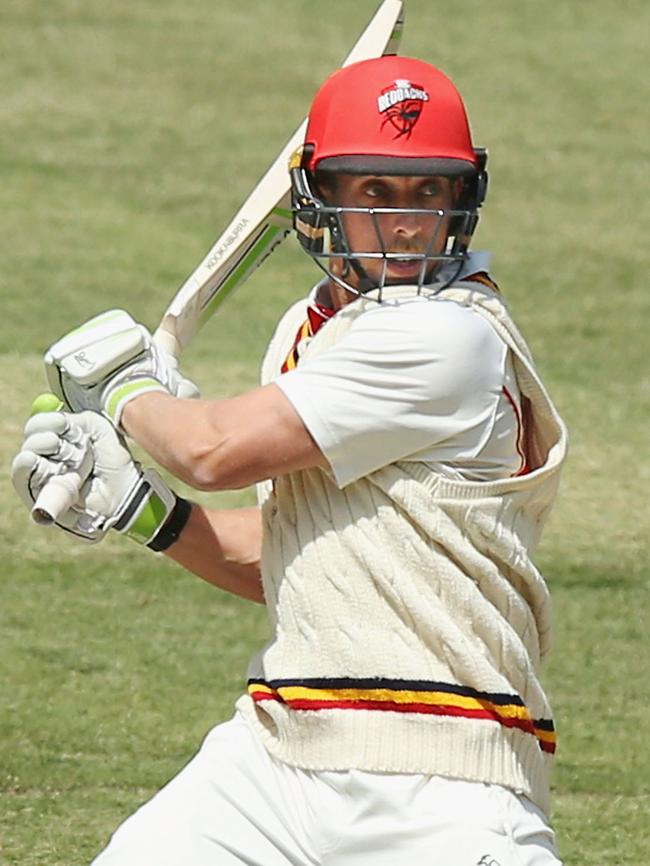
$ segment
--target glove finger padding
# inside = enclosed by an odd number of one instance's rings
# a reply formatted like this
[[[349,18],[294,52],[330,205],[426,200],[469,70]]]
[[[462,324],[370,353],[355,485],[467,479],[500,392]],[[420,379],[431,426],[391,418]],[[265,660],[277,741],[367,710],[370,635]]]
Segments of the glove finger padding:
[[[30,511],[44,487],[54,479],[75,474],[81,481],[78,498],[75,504],[57,518],[56,526],[89,542],[97,542],[113,527],[145,545],[153,540],[176,504],[176,497],[155,471],[149,469],[143,472],[110,422],[99,414],[89,411],[78,413],[45,413],[31,417],[25,428],[27,438],[12,465],[12,478],[16,491]]]
[[[15,457],[11,466],[11,476],[14,489],[27,508],[31,510],[41,489],[54,475],[45,459],[34,452],[23,448]]]
[[[83,493],[84,513],[77,525],[85,531],[100,531],[104,534],[111,527],[143,544],[148,544],[157,534],[176,505],[176,497],[155,470],[148,469],[144,470],[133,459],[123,440],[108,421],[95,413],[85,412],[75,417],[79,426],[90,437],[94,458],[94,468]]]
[[[12,479],[19,495],[27,505],[33,505],[41,489],[53,478],[72,472],[77,472],[84,481],[89,475],[93,466],[93,459],[89,449],[87,439],[79,428],[70,424],[69,416],[61,412],[47,412],[30,417],[24,428],[25,439],[19,453],[12,464]]]
[[[11,468],[11,473],[13,485],[18,495],[30,512],[34,506],[42,490],[54,479],[61,478],[68,475],[72,471],[64,463],[50,460],[36,453],[22,449],[14,459]],[[55,525],[65,531],[90,542],[97,541],[102,536],[96,533],[88,533],[78,524],[82,513],[76,506],[69,509],[58,517]],[[85,488],[82,484],[81,491]]]
[[[124,406],[131,400],[147,392],[160,391],[179,397],[197,397],[199,392],[194,384],[182,376],[175,358],[155,344],[150,333],[124,310],[112,310],[95,317],[59,340],[47,351],[44,358],[48,380],[53,392],[75,410],[91,410],[103,413],[118,428]]]
[[[96,527],[83,524],[84,502],[94,464],[91,439],[74,421],[75,416],[61,412],[39,413],[30,418],[25,426],[25,442],[13,462],[11,471],[13,484],[20,498],[31,511],[43,489],[54,480],[67,477],[74,473],[80,486],[79,503],[58,516],[56,526],[88,541],[98,541],[104,533],[98,533]]]
[[[74,416],[61,412],[39,413],[30,418],[24,427],[25,440],[21,450],[30,451],[64,465],[64,469],[52,467],[52,472],[59,475],[63,471],[73,471],[79,473],[84,480],[93,468],[93,456],[90,450],[88,437],[77,423],[70,420]]]
[[[140,466],[133,459],[123,440],[108,421],[96,413],[87,411],[76,414],[65,413],[67,425],[61,436],[61,453],[65,452],[66,446],[77,450],[77,457],[70,466],[86,480],[81,488],[77,504],[71,509],[76,515],[74,529],[89,540],[99,540],[116,522],[124,505],[140,482],[142,474]],[[90,469],[85,473],[75,467],[86,467],[89,461]]]

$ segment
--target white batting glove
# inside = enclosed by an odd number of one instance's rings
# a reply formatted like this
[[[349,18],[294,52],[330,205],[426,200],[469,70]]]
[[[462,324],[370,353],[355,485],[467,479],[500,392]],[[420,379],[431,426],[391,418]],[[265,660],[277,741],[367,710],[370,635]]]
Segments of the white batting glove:
[[[149,331],[123,310],[111,310],[93,318],[54,343],[44,356],[47,378],[51,390],[74,411],[90,410],[104,414],[119,429],[123,409],[129,401],[147,392],[160,391],[182,398],[192,398],[200,396],[197,387],[179,372],[177,359],[155,344]]]
[[[160,551],[174,542],[189,514],[190,504],[178,499],[154,470],[143,470],[135,461],[110,422],[97,413],[86,411],[80,413],[48,412],[35,415],[25,425],[25,440],[11,467],[12,480],[17,493],[29,509],[33,508],[43,488],[55,478],[55,483],[63,477],[76,477],[80,484],[76,501],[62,514],[56,518],[56,525],[65,531],[91,543],[100,541],[109,529],[114,528],[141,543]]]

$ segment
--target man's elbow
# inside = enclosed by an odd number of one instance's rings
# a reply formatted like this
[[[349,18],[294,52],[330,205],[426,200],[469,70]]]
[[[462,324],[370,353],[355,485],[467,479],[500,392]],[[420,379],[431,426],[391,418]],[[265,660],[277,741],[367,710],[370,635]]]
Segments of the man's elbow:
[[[232,441],[227,439],[217,444],[206,444],[199,441],[187,443],[185,456],[177,474],[180,479],[196,490],[207,492],[242,489],[256,480],[242,463],[239,450]]]

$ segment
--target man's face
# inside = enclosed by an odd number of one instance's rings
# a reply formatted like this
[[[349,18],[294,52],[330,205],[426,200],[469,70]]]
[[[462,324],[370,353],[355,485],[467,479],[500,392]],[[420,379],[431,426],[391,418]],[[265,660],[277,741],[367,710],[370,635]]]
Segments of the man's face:
[[[437,255],[443,251],[446,245],[449,217],[438,213],[402,213],[385,214],[345,213],[341,217],[350,251],[360,254],[355,257],[373,284],[380,284],[386,266],[384,283],[391,284],[418,283],[423,261],[408,258],[409,254]],[[461,182],[438,176],[363,176],[338,174],[334,186],[326,191],[328,201],[340,207],[372,209],[391,208],[409,210],[446,211],[453,208],[459,196]],[[403,254],[404,258],[389,258],[385,264],[381,257],[373,258],[363,256],[363,252]],[[335,260],[331,269],[338,276],[345,271],[345,261]],[[354,287],[360,277],[353,271],[349,271],[344,279]],[[427,277],[434,271],[437,263],[429,263],[426,270]]]

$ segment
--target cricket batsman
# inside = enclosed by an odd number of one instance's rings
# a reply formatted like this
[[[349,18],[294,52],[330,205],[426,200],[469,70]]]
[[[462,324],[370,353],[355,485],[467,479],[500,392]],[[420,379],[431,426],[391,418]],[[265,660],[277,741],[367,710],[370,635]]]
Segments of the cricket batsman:
[[[45,354],[49,381],[68,409],[32,416],[13,468],[14,485],[29,509],[48,480],[76,473],[81,483],[79,499],[57,522],[62,530],[96,542],[111,528],[164,554],[218,587],[267,605],[274,637],[249,664],[248,684],[231,720],[216,726],[180,774],[119,827],[94,866],[395,866],[556,866],[560,864],[549,819],[549,774],[556,746],[554,718],[539,676],[551,644],[549,589],[531,559],[555,495],[566,448],[566,431],[489,269],[489,254],[469,250],[487,187],[486,152],[474,146],[462,98],[443,72],[418,59],[388,56],[350,65],[331,76],[315,96],[303,145],[290,162],[294,225],[299,242],[323,272],[320,281],[281,318],[264,358],[261,387],[227,400],[200,399],[173,359],[124,311],[109,311],[59,340]],[[204,508],[174,494],[155,471],[133,462],[126,441],[137,442],[160,465],[198,491],[257,486],[259,506],[232,510]]]

